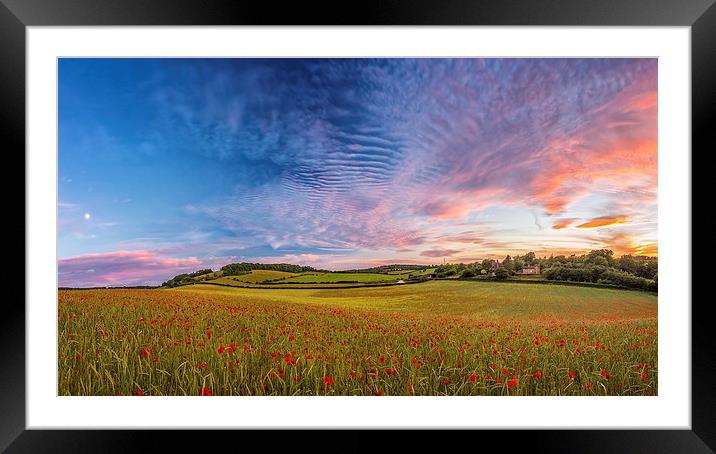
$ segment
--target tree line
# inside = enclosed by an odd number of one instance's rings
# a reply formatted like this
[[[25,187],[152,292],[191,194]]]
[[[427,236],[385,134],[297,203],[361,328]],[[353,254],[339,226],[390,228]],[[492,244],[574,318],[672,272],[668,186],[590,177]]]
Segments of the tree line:
[[[162,286],[169,287],[174,287],[194,282],[194,278],[197,277],[208,274],[214,272],[210,269],[203,269],[190,273],[186,273],[180,274],[167,281],[161,284]]]
[[[270,270],[294,273],[311,272],[328,272],[324,270],[319,270],[309,266],[303,266],[283,263],[277,264],[251,263],[247,262],[242,262],[238,263],[233,263],[223,266],[218,274],[222,276],[235,276],[247,274],[253,270]],[[197,278],[214,272],[210,269],[205,269],[190,273],[186,273],[180,274],[161,284],[164,287],[170,288],[195,283]]]
[[[421,270],[433,267],[433,265],[426,265],[404,264],[393,264],[389,265],[385,265],[368,268],[345,270],[340,272],[345,273],[372,273],[383,274],[391,272],[400,271],[412,271]]]
[[[323,272],[326,270],[319,270],[309,266],[304,266],[284,263],[274,264],[240,262],[242,263],[234,263],[226,265],[221,268],[221,271],[224,276],[229,276],[245,274],[253,270],[269,270],[293,273],[312,272]]]
[[[494,260],[487,259],[471,263],[462,263],[441,265],[435,270],[438,278],[454,277],[465,278],[482,277],[503,280],[515,275],[527,265],[540,265],[542,277],[547,280],[575,282],[586,282],[656,291],[658,287],[658,259],[654,257],[623,255],[618,258],[614,257],[613,251],[608,249],[598,249],[582,255],[562,255],[538,258],[532,251],[524,255],[506,256],[497,266]]]

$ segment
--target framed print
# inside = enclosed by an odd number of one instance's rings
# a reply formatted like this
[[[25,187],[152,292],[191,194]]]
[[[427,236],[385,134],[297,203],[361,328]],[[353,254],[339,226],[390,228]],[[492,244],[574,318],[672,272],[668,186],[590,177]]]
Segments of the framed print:
[[[3,319],[3,401],[2,448],[12,452],[58,449],[96,449],[139,429],[525,429],[525,448],[537,443],[572,450],[712,451],[713,447],[713,340],[708,334],[706,308],[692,293],[692,144],[709,143],[716,13],[712,2],[600,5],[584,2],[504,5],[385,5],[364,8],[350,19],[329,17],[317,23],[310,10],[261,11],[247,4],[188,4],[171,12],[130,2],[124,5],[6,1],[3,5],[3,98],[7,143],[26,157],[25,307],[11,307]],[[480,432],[500,440],[499,430]]]

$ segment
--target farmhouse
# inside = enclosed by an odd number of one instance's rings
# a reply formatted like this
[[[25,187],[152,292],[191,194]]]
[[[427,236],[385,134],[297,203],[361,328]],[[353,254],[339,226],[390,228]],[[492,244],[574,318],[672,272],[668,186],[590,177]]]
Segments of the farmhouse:
[[[499,260],[492,260],[491,259],[490,264],[488,271],[493,272],[494,272],[500,267],[500,263]]]
[[[517,271],[516,274],[540,274],[540,267],[539,263],[534,265],[527,265],[523,266],[522,270]]]

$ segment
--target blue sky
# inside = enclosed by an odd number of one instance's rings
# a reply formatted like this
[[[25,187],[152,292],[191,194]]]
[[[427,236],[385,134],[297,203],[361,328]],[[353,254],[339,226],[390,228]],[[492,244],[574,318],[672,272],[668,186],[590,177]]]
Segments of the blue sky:
[[[73,286],[155,284],[181,272],[239,261],[289,262],[338,269],[387,263],[423,263],[472,260],[530,251],[540,254],[579,252],[607,246],[619,253],[656,254],[657,62],[653,59],[63,59],[59,60],[59,230],[60,284]]]

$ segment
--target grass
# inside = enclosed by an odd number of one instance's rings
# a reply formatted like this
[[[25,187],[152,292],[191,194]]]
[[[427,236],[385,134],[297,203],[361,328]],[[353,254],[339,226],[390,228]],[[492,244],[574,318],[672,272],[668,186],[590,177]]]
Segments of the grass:
[[[395,272],[383,274],[377,273],[319,273],[315,272],[299,273],[293,273],[269,270],[253,270],[245,274],[234,276],[224,276],[220,273],[215,272],[200,278],[195,279],[196,283],[208,282],[221,285],[238,287],[295,284],[310,288],[320,284],[323,288],[326,284],[337,287],[343,287],[355,284],[393,283],[400,279],[407,279],[409,275],[423,275],[431,273],[435,269],[427,269],[414,271]]]
[[[578,287],[481,282],[436,281],[412,285],[347,289],[283,289],[229,288],[202,284],[163,290],[64,290],[59,292],[59,395],[130,395],[196,395],[204,393],[227,395],[654,395],[658,388],[657,321],[657,297],[644,292]]]
[[[349,282],[367,283],[390,282],[395,282],[401,276],[376,273],[309,273],[300,275],[282,280],[283,283],[326,283]]]
[[[222,279],[229,279],[242,282],[251,283],[260,283],[268,281],[282,280],[296,276],[300,276],[300,274],[273,270],[253,270],[246,274],[235,276],[227,276]]]
[[[286,283],[282,280],[278,281],[253,283],[241,281],[233,278],[226,277],[212,280],[201,284],[205,285],[228,286],[226,287],[244,288],[267,289],[315,289],[348,288],[393,285],[398,283],[396,281],[384,282],[320,282],[316,283],[312,282],[290,282]]]

